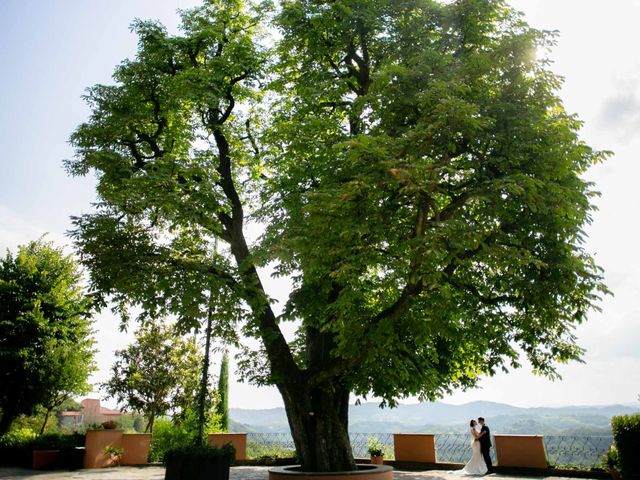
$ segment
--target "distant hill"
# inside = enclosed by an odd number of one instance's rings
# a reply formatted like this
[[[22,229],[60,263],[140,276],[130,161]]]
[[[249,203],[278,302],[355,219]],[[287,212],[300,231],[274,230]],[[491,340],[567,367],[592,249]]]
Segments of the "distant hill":
[[[289,432],[289,427],[284,408],[283,407],[268,409],[240,409],[230,408],[229,413],[230,421],[230,431],[257,432],[263,432],[267,433],[272,432]],[[235,429],[234,423],[241,424],[243,429],[239,430]]]
[[[620,405],[547,407],[523,408],[495,402],[478,401],[460,405],[452,405],[441,402],[414,404],[402,404],[392,409],[381,409],[376,402],[350,406],[350,431],[371,433],[416,432],[444,433],[449,432],[466,432],[469,419],[484,416],[494,433],[561,435],[610,435],[610,418],[614,415],[640,413],[640,407]],[[261,410],[231,408],[230,413],[232,431],[261,432],[288,432],[289,429],[284,408],[276,408]]]
[[[244,432],[248,433],[257,431],[251,427],[235,421],[231,418],[229,420],[229,431],[232,432]]]

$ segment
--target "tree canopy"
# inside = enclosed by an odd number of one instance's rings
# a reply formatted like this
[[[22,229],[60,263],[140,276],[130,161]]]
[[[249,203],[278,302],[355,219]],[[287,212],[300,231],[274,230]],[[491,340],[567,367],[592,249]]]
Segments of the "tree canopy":
[[[18,248],[17,254],[8,253],[0,261],[0,385],[0,435],[6,433],[17,416],[23,414],[33,414],[39,405],[46,410],[44,429],[50,413],[73,395],[90,392],[88,377],[95,369],[92,330],[92,298],[85,293],[79,268],[73,259],[51,243],[40,239]]]
[[[554,42],[553,34],[533,29],[502,0],[390,0],[282,1],[277,9],[243,0],[205,0],[202,6],[182,13],[182,33],[172,36],[157,22],[139,21],[133,25],[140,41],[137,56],[117,66],[113,85],[95,85],[86,94],[93,115],[71,135],[77,156],[66,165],[73,175],[97,172],[99,211],[75,219],[74,236],[97,291],[119,302],[142,305],[145,311],[177,313],[184,325],[201,324],[211,301],[218,310],[217,333],[239,343],[238,333],[260,339],[262,350],[246,352],[240,363],[246,378],[259,384],[275,384],[282,394],[296,446],[305,470],[343,470],[354,468],[347,432],[349,393],[380,396],[387,405],[412,394],[429,400],[453,389],[475,386],[481,376],[518,363],[521,350],[537,372],[554,377],[556,363],[580,358],[573,331],[605,290],[600,270],[584,247],[584,228],[591,220],[593,187],[581,177],[589,166],[607,157],[579,140],[580,121],[565,110],[557,93],[562,80],[549,71],[545,55]],[[282,315],[277,315],[257,269],[268,266],[294,283]],[[293,342],[284,338],[279,323],[295,321],[299,331]],[[265,231],[256,241],[247,240],[251,224]]]

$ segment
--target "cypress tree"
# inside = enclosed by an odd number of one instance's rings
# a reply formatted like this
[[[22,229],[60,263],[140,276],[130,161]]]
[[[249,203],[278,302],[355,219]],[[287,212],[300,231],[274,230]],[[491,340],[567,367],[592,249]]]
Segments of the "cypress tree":
[[[229,375],[228,370],[228,352],[225,350],[222,358],[218,386],[219,401],[216,407],[216,412],[220,418],[220,425],[223,432],[228,432],[229,428],[228,392],[228,379]]]

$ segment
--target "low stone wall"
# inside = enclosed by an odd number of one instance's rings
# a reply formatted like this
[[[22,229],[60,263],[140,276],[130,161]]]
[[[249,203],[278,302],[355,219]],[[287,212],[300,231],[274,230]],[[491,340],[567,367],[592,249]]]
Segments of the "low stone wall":
[[[548,465],[546,455],[543,436],[537,435],[497,435],[493,436],[496,452],[498,465],[504,467],[547,468]]]
[[[436,463],[435,434],[406,434],[398,433],[394,435],[394,450],[395,460],[399,462],[411,462]]]
[[[84,468],[102,468],[111,466],[111,458],[104,453],[104,449],[109,446],[123,449],[123,454],[120,460],[120,464],[125,465],[143,465],[148,463],[147,459],[151,440],[151,434],[127,434],[120,430],[88,430],[86,434],[84,464]]]
[[[124,432],[121,430],[88,430],[86,433],[84,462],[84,468],[90,469],[93,468],[103,468],[111,465],[111,459],[104,452],[104,448],[110,446],[118,448],[122,448],[122,439]]]

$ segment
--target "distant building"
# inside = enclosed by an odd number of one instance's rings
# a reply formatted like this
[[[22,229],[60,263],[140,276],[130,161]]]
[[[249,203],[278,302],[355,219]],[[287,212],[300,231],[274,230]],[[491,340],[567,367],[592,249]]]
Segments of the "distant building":
[[[99,399],[84,399],[80,402],[81,406],[81,411],[65,411],[60,414],[60,422],[61,426],[77,427],[83,424],[87,425],[92,424],[99,424],[111,420],[115,420],[124,414],[120,411],[101,406]]]

